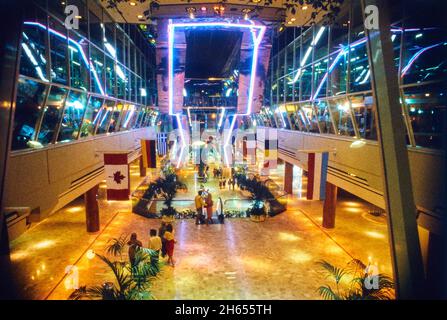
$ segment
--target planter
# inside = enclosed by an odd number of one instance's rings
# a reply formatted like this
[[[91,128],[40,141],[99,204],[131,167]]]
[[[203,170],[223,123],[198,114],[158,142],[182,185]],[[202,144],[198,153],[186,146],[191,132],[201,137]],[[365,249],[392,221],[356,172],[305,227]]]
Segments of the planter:
[[[256,222],[264,222],[266,219],[266,215],[251,215],[250,218],[251,221]]]

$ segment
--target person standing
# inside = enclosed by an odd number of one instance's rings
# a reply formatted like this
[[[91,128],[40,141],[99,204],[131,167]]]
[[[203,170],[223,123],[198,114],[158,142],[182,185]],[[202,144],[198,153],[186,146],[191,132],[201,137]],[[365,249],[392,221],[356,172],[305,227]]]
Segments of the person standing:
[[[197,214],[196,215],[196,225],[198,225],[200,220],[203,213],[203,208],[205,204],[205,203],[202,197],[203,191],[201,190],[200,189],[197,196],[196,194],[195,201],[195,205]]]
[[[166,230],[166,223],[164,222],[162,222],[160,227],[159,230],[159,234],[158,232],[160,239],[161,237],[161,245],[162,243],[161,250],[161,256],[164,258],[166,255],[166,241],[164,237],[164,234]]]
[[[137,235],[136,233],[132,233],[130,239],[127,244],[128,244],[129,247],[128,252],[129,259],[132,266],[135,264],[135,256],[138,249],[142,247],[142,242],[137,239]]]
[[[206,224],[208,225],[211,221],[211,225],[213,223],[212,219],[213,211],[213,201],[211,193],[208,190],[207,195],[205,203],[206,201],[206,207],[207,219]]]
[[[150,237],[148,243],[148,249],[150,249],[156,252],[157,253],[156,256],[151,256],[151,260],[152,264],[158,262],[161,249],[162,249],[162,241],[160,237],[156,235],[158,234],[157,233],[156,229],[151,229],[150,232]]]
[[[168,257],[168,259],[167,263],[173,267],[174,267],[174,261],[173,256],[174,252],[174,248],[176,241],[174,237],[174,233],[173,228],[171,224],[166,225],[166,230],[164,234],[164,237],[166,241],[166,250]]]

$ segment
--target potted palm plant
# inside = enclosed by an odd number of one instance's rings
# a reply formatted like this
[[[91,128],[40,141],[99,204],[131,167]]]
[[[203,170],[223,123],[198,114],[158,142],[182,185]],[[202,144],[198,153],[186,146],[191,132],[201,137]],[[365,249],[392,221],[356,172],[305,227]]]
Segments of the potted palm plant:
[[[124,260],[122,255],[128,241],[128,236],[120,236],[122,237],[112,239],[110,244],[106,250],[108,256],[96,254],[95,257],[97,257],[109,267],[114,276],[114,281],[95,286],[82,286],[74,291],[69,297],[70,300],[82,300],[86,299],[95,300],[146,300],[153,299],[150,289],[151,282],[156,277],[160,270],[158,259],[158,253],[150,249],[140,248],[136,251],[134,263],[132,264],[128,261]]]
[[[175,208],[171,205],[176,194],[178,189],[185,188],[185,185],[179,181],[177,175],[174,173],[169,172],[164,174],[166,175],[157,179],[154,183],[154,188],[161,197],[164,198],[164,202],[165,207],[160,212],[162,216],[163,221],[168,222],[172,222],[174,219],[177,212]]]
[[[318,291],[322,298],[326,300],[389,300],[394,298],[394,284],[391,278],[384,274],[371,274],[371,265],[366,265],[357,258],[349,262],[347,268],[340,268],[335,266],[324,260],[317,262],[326,272],[326,277],[333,280],[335,287],[328,285],[320,286]],[[366,284],[372,280],[374,276],[376,281],[376,286],[367,286]]]

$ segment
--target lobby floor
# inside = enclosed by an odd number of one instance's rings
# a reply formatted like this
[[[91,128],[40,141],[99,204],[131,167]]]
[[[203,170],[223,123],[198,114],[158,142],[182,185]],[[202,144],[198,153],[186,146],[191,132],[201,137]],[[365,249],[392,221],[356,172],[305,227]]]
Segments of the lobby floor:
[[[306,179],[299,179],[297,172],[294,195],[289,195],[288,211],[259,224],[246,219],[227,219],[224,225],[196,226],[192,220],[176,221],[174,226],[178,243],[175,249],[176,267],[163,266],[161,273],[152,285],[151,292],[156,299],[320,299],[317,290],[320,285],[331,284],[316,262],[323,259],[343,268],[353,257],[379,264],[379,271],[391,275],[391,269],[386,224],[382,221],[369,218],[367,212],[371,206],[357,199],[340,199],[337,208],[336,229],[326,230],[321,227],[322,202],[303,200]],[[102,255],[109,239],[135,231],[145,246],[147,242],[149,229],[159,227],[160,220],[145,218],[131,213],[131,203],[100,200],[102,230],[96,234],[86,234],[85,229],[85,213],[80,202],[67,206],[24,234],[12,243],[12,259],[17,273],[17,277],[23,288],[23,296],[30,299],[66,299],[72,290],[65,287],[65,267],[74,264],[78,269],[79,285],[99,285],[114,278],[108,269],[98,258],[88,259],[86,252],[90,249]],[[225,200],[240,196],[239,191],[218,190],[212,179],[205,187]],[[186,170],[179,175],[190,186],[194,184],[192,170]],[[279,166],[270,176],[280,184],[283,178],[283,167]],[[190,187],[188,193],[178,195],[182,199],[189,198],[196,188]],[[132,179],[134,189],[141,179],[135,174]],[[131,166],[131,172],[136,173],[139,167]]]

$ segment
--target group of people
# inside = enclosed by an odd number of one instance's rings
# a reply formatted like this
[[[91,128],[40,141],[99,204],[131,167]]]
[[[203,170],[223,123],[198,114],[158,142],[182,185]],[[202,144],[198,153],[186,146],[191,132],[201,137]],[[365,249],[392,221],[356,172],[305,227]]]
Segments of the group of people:
[[[157,255],[151,258],[153,262],[158,261],[160,254],[162,258],[168,257],[167,264],[174,266],[174,249],[176,241],[174,235],[174,230],[172,224],[162,222],[161,226],[158,231],[158,235],[156,229],[151,229],[149,235],[149,239],[147,248],[157,252]],[[136,253],[138,249],[144,247],[141,241],[137,239],[137,234],[132,232],[130,239],[127,243],[129,247],[128,253],[130,262],[133,266],[136,262],[135,259]]]
[[[213,213],[213,205],[214,205],[212,196],[211,192],[208,191],[210,190],[204,190],[203,186],[202,186],[195,198],[195,205],[197,213],[196,216],[196,225],[201,224],[201,222],[205,219],[206,224],[213,223],[212,217]],[[206,215],[206,220],[205,217],[205,213]]]

